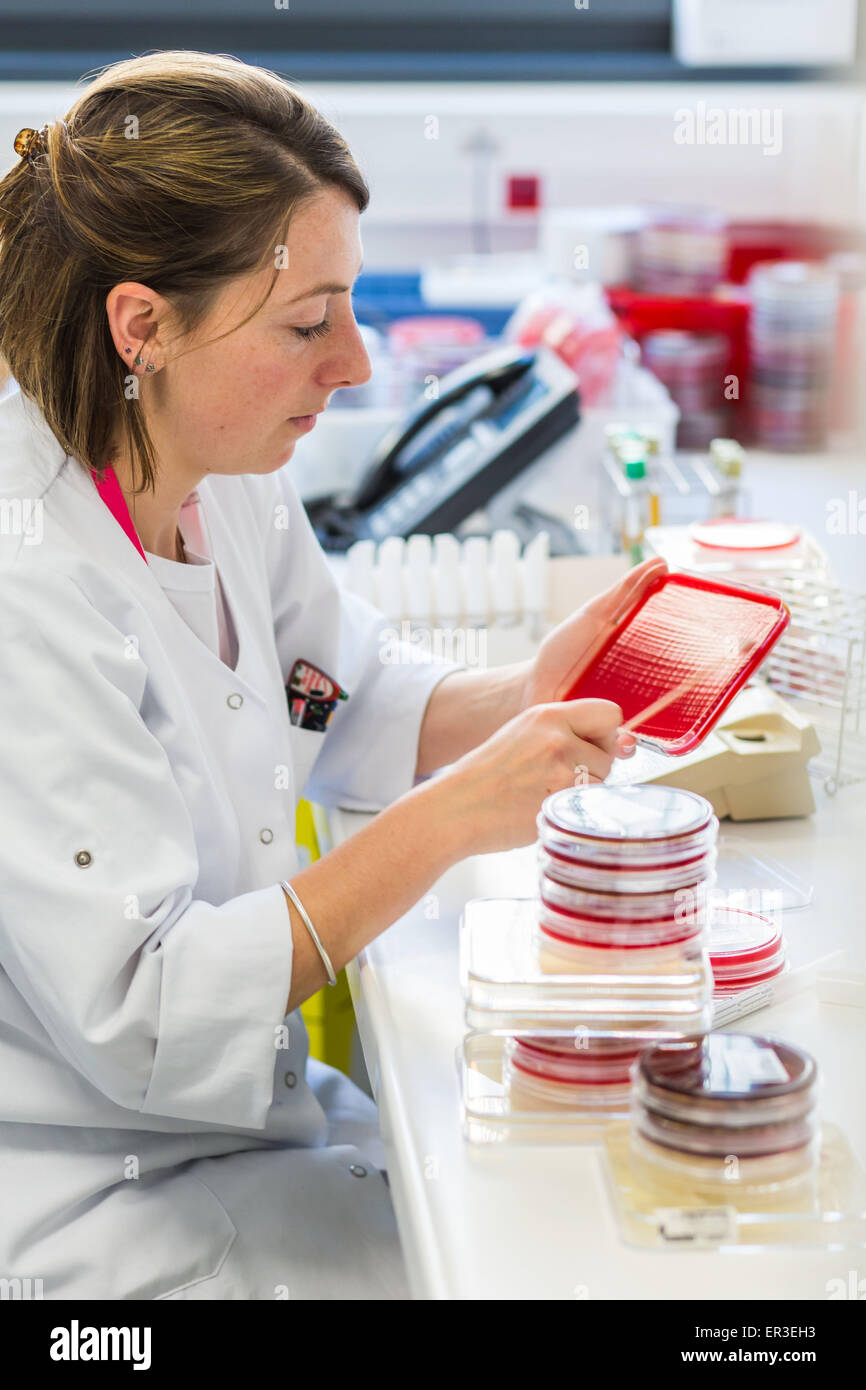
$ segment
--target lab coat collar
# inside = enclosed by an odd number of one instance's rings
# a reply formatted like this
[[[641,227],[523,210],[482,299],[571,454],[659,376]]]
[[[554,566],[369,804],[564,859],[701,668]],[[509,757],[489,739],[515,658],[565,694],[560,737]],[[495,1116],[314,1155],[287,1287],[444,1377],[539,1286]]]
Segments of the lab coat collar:
[[[85,552],[97,562],[102,561],[141,592],[150,593],[159,585],[148,573],[148,566],[101,498],[88,469],[64,450],[37,406],[17,388],[0,402],[0,453],[3,484],[2,491],[41,499],[44,505],[46,537],[65,541],[63,548]]]
[[[0,401],[0,495],[43,499],[45,539],[58,551],[68,551],[77,567],[83,554],[96,570],[110,573],[110,582],[124,587],[164,625],[182,629],[190,641],[201,645],[205,656],[233,689],[239,689],[262,706],[267,702],[249,666],[246,634],[239,633],[238,663],[234,672],[222,663],[185,624],[148,565],[101,498],[87,468],[65,452],[38,407],[17,388]],[[229,585],[226,595],[236,621],[237,615]]]
[[[7,496],[19,491],[42,497],[54,481],[67,456],[38,407],[16,385],[0,401],[0,475],[3,494]]]

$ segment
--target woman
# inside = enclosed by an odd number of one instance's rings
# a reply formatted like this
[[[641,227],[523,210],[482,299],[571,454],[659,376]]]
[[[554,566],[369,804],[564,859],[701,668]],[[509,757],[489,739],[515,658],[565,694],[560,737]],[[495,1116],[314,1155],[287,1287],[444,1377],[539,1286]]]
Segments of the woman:
[[[582,775],[599,781],[634,744],[616,731],[622,712],[605,700],[559,703],[565,675],[625,595],[657,572],[645,565],[546,638],[535,661],[485,673],[417,660],[381,661],[382,614],[339,591],[282,466],[335,389],[365,382],[371,369],[350,306],[361,257],[358,223],[369,193],[344,141],[312,107],[276,76],[223,57],[166,52],[109,67],[61,120],[17,139],[18,161],[0,184],[0,348],[18,388],[0,402],[2,814],[0,845],[0,1140],[3,1168],[0,1268],[7,1277],[42,1278],[45,1298],[403,1298],[407,1291],[372,1103],[338,1073],[310,1060],[299,1006],[462,856],[529,843],[542,797]],[[294,811],[300,794],[385,810],[362,833],[300,872],[294,848]],[[301,718],[322,672],[343,694],[327,721]]]

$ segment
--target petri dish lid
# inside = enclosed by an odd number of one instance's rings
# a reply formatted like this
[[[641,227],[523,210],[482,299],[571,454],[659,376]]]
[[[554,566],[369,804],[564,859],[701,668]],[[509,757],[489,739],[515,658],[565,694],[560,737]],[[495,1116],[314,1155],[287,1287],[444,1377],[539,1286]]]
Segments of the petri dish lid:
[[[547,846],[551,841],[560,854],[563,846],[573,848],[575,858],[598,863],[661,862],[699,852],[715,842],[718,825],[711,804],[698,794],[662,785],[610,786],[602,784],[567,789],[553,794],[543,802],[537,824],[542,842]]]
[[[796,1119],[814,1107],[817,1071],[814,1061],[807,1053],[775,1038],[748,1034],[720,1032],[651,1047],[639,1058],[634,1091],[646,1111],[689,1125],[711,1125],[735,1129]]]
[[[728,973],[738,973],[742,968],[757,965],[769,964],[785,952],[781,931],[771,919],[760,914],[736,907],[713,907],[710,914],[708,948],[715,975],[717,967]]]
[[[754,519],[719,518],[701,523],[694,523],[689,528],[689,534],[695,543],[707,548],[730,550],[770,550],[781,549],[797,544],[801,538],[801,529],[788,523]]]

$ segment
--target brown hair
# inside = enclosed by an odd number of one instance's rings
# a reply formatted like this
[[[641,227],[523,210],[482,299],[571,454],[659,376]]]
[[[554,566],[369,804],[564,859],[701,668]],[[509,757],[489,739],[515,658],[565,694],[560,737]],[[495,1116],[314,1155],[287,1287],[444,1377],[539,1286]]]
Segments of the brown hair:
[[[170,301],[182,334],[196,330],[227,280],[264,267],[284,240],[292,209],[329,186],[344,189],[364,212],[370,198],[367,186],[343,138],[309,102],[277,75],[227,56],[170,50],[114,64],[100,73],[61,121],[50,123],[26,155],[0,180],[0,351],[21,390],[37,404],[65,451],[97,473],[104,465],[120,418],[128,454],[141,471],[142,489],[154,485],[156,459],[139,401],[124,396],[130,367],[118,356],[109,329],[104,299],[112,286],[127,279],[144,283]]]

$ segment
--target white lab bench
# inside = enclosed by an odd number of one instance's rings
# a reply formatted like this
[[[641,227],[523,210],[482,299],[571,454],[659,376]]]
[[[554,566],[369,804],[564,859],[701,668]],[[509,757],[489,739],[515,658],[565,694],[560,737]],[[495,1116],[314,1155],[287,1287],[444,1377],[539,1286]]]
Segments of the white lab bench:
[[[466,1143],[462,1133],[457,1054],[465,1033],[457,953],[460,912],[469,897],[531,896],[535,883],[534,847],[508,853],[476,856],[452,867],[426,897],[368,947],[348,970],[364,1055],[377,1100],[393,1196],[413,1292],[419,1298],[818,1298],[827,1298],[827,1281],[866,1271],[866,1252],[853,1250],[743,1251],[635,1251],[621,1243],[603,1176],[601,1147]],[[841,947],[849,970],[866,970],[866,784],[852,785],[829,797],[816,779],[816,814],[805,819],[724,823],[722,831],[781,861],[813,887],[813,902],[783,916],[792,966],[805,965]],[[773,1032],[813,1052],[823,1073],[822,1114],[843,1128],[861,1164],[866,1165],[866,1008],[822,1002],[812,989],[740,1020],[734,1029]],[[827,534],[827,500],[862,490],[863,463],[857,456],[784,457],[751,452],[748,467],[753,513],[805,523],[827,549],[841,582],[866,589],[866,536],[852,529],[837,538]],[[339,809],[331,815],[335,841],[353,833],[369,817]],[[538,503],[571,501],[552,480],[536,489]]]
[[[828,1281],[864,1268],[864,1254],[858,1250],[754,1252],[634,1251],[621,1243],[604,1181],[601,1148],[585,1146],[469,1145],[462,1136],[457,1054],[465,1033],[458,975],[458,921],[464,902],[474,896],[530,895],[534,885],[534,847],[470,858],[452,867],[423,900],[368,947],[350,968],[350,981],[367,1067],[378,1103],[391,1187],[414,1297],[450,1299],[824,1299]],[[866,955],[862,868],[866,859],[866,799],[861,788],[851,787],[830,798],[818,788],[818,812],[808,819],[738,824],[735,835],[787,864],[815,887],[812,905],[784,913],[793,966],[844,948],[848,965],[862,971]],[[735,1030],[773,1032],[813,1053],[823,1073],[821,1115],[843,1127],[861,1163],[866,1164],[866,1008],[819,1002],[814,989],[738,1021]],[[335,838],[342,839],[370,819],[358,812],[332,812]]]
[[[850,1249],[781,1251],[637,1251],[621,1243],[604,1179],[602,1149],[586,1145],[469,1144],[463,1137],[457,1055],[465,1035],[458,965],[459,918],[465,901],[473,897],[530,896],[535,886],[534,846],[508,853],[471,857],[452,867],[415,907],[371,944],[350,967],[349,976],[366,1064],[378,1104],[392,1192],[414,1297],[437,1299],[825,1299],[828,1281],[866,1270],[866,1252]],[[866,784],[849,786],[830,798],[816,779],[816,814],[805,818],[722,825],[722,830],[788,866],[815,889],[811,905],[785,912],[783,924],[794,968],[843,948],[847,969],[866,970]],[[822,1073],[821,1115],[842,1127],[862,1164],[866,1165],[866,1008],[823,1002],[812,988],[732,1024],[739,1031],[771,1031],[814,1054]],[[854,458],[786,458],[749,456],[754,512],[805,522],[824,543],[826,499],[861,486],[862,462]],[[850,534],[826,544],[842,581],[864,587],[866,536]],[[332,831],[337,842],[370,819],[359,812],[331,811]]]

